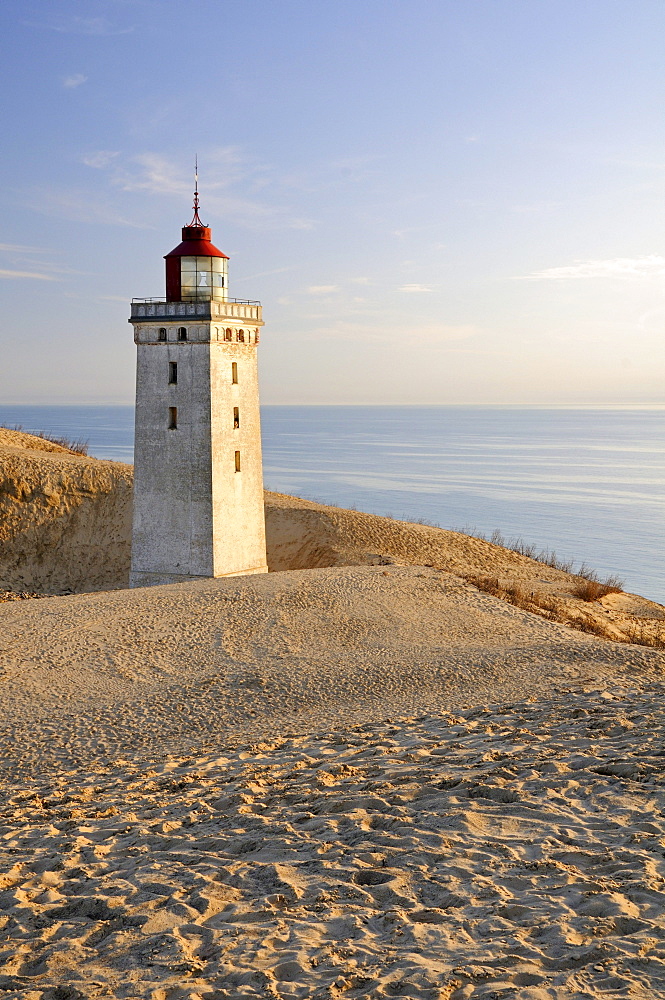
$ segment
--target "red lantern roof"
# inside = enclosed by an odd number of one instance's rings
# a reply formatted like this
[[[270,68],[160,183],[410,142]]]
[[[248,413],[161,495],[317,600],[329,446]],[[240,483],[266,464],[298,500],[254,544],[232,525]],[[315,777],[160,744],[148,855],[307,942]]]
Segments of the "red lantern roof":
[[[211,232],[210,228],[202,227],[198,230],[198,235],[190,235],[195,227],[184,227],[182,231],[183,241],[167,255],[164,257],[207,256],[229,259],[227,255],[214,246],[210,241]]]

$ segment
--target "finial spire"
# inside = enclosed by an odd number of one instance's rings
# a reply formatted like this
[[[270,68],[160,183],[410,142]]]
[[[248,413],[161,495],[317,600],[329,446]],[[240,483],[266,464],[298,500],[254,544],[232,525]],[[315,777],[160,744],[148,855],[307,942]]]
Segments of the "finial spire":
[[[195,182],[194,203],[193,207],[194,211],[194,215],[190,226],[192,227],[196,226],[205,228],[199,216],[199,204],[198,181],[198,157],[196,154],[195,159]]]

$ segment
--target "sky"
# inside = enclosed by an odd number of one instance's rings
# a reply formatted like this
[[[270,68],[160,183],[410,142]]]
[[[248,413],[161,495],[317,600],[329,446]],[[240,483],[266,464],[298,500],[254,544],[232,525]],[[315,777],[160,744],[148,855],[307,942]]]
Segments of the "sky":
[[[164,296],[164,255],[180,242],[180,230],[191,218],[194,156],[198,155],[202,217],[230,261],[230,295],[263,301],[265,327],[259,352],[263,403],[592,404],[665,403],[665,76],[662,54],[665,8],[662,0],[222,0],[4,0],[0,14],[3,155],[0,160],[1,401],[8,403],[132,403],[136,351],[127,319],[131,297]]]

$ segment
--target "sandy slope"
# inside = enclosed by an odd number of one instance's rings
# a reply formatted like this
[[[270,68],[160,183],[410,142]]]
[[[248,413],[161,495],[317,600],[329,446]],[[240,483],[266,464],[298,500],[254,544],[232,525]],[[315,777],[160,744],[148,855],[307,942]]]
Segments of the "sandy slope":
[[[130,551],[132,466],[80,456],[33,436],[0,428],[0,590],[31,590],[54,594],[125,588],[128,582]],[[503,548],[463,534],[327,506],[266,491],[266,527],[269,568],[273,571],[351,565],[396,563],[417,564],[430,563],[455,573],[492,573],[527,579],[542,577],[551,584],[569,577]]]
[[[130,554],[132,467],[118,463],[101,461],[74,454],[33,436],[0,428],[0,589],[57,593],[110,589],[126,585]]]

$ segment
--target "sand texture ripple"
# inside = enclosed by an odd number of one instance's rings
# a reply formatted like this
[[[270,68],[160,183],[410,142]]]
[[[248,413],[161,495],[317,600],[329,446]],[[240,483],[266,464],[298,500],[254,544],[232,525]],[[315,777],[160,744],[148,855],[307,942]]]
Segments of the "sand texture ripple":
[[[422,999],[656,997],[665,994],[665,839],[661,686],[646,689],[567,693],[547,701],[481,708],[251,743],[194,757],[167,756],[151,766],[126,759],[28,781],[10,794],[0,834],[3,853],[0,987],[5,997],[32,1000],[115,997],[160,1000],[219,1000],[236,997],[315,998],[405,997]]]

